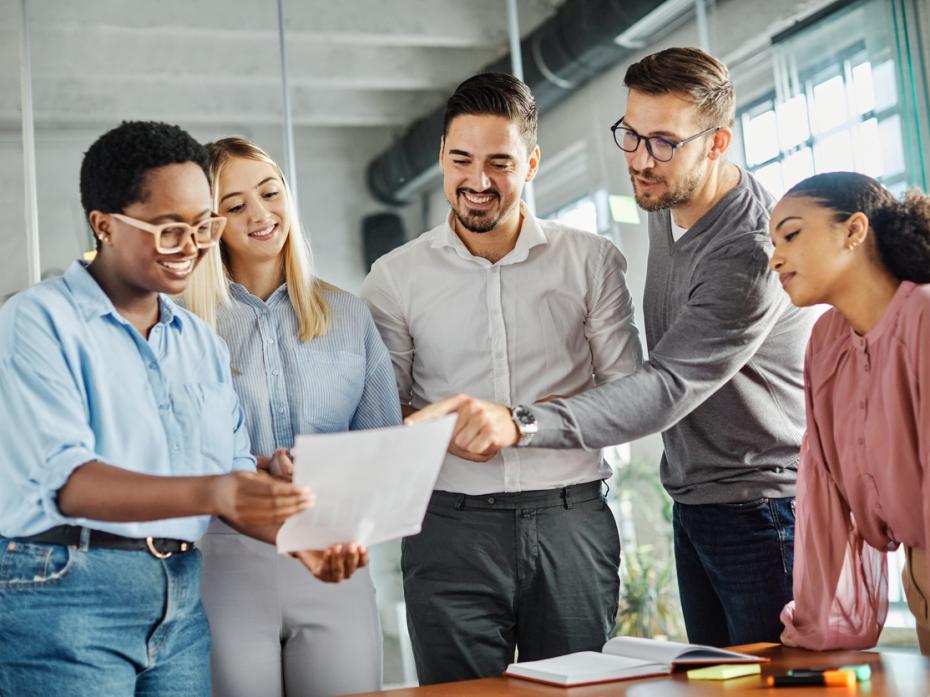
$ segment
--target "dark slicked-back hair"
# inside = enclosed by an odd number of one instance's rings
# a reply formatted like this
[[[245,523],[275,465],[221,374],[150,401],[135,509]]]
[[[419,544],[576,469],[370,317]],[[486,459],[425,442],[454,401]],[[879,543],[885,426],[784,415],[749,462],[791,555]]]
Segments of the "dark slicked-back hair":
[[[735,100],[734,89],[728,69],[722,62],[698,48],[670,48],[647,56],[627,69],[623,82],[629,89],[651,95],[677,94],[692,102],[697,109],[702,124],[706,127],[732,127],[735,115]]]
[[[858,211],[865,214],[875,238],[877,252],[881,262],[897,279],[930,284],[930,197],[915,189],[907,193],[902,201],[898,201],[893,194],[875,179],[856,172],[831,172],[812,176],[796,184],[786,193],[785,197],[806,197],[833,211],[834,222],[842,222]]]
[[[85,153],[80,170],[80,185],[81,201],[86,215],[95,210],[107,213],[122,212],[128,205],[145,200],[148,194],[144,187],[146,172],[162,166],[190,162],[197,164],[208,179],[208,154],[206,148],[180,127],[160,122],[142,121],[126,121],[99,137]]]
[[[529,150],[535,148],[537,135],[538,113],[535,100],[528,86],[520,80],[512,75],[504,73],[484,73],[472,77],[461,83],[447,102],[443,125],[443,138],[447,136],[450,124],[455,117],[462,115],[491,115],[505,117],[518,125]]]

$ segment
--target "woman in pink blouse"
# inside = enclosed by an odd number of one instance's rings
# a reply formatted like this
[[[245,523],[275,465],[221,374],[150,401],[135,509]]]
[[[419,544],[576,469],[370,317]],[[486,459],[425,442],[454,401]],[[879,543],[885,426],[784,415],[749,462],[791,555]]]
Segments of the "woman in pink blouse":
[[[930,655],[930,625],[927,545],[930,540],[930,284],[930,255],[930,198],[915,191],[900,202],[875,180],[857,173],[838,172],[812,176],[793,187],[772,211],[771,234],[775,247],[771,265],[795,306],[825,303],[832,306],[816,323],[806,352],[805,379],[807,427],[802,446],[798,486],[793,601],[782,610],[783,643],[813,649],[863,648],[875,645],[886,617],[888,588],[886,553],[904,544],[908,555],[903,579],[909,607],[915,617],[921,652]]]

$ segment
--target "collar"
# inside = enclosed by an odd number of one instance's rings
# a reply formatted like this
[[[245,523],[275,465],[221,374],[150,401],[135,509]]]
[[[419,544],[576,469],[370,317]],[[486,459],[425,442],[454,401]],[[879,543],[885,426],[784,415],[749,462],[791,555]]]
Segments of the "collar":
[[[286,283],[283,283],[264,301],[254,295],[243,285],[230,280],[229,285],[230,295],[236,300],[243,303],[259,307],[271,307],[287,298],[287,288]]]
[[[916,284],[909,281],[901,281],[878,323],[862,336],[858,335],[851,327],[849,328],[850,336],[854,345],[861,350],[866,350],[869,345],[874,345],[883,334],[896,325],[902,308],[905,304],[907,299],[915,289]]]
[[[499,266],[519,263],[524,261],[528,258],[530,250],[537,246],[548,244],[548,239],[537,218],[530,213],[524,201],[519,204],[522,217],[522,224],[514,248],[495,264]],[[463,259],[491,265],[487,260],[472,254],[453,228],[452,219],[453,214],[451,209],[445,222],[441,225],[434,229],[430,244],[431,248],[451,248]]]
[[[87,270],[89,262],[82,260],[77,260],[72,263],[63,276],[64,281],[79,307],[85,321],[99,317],[111,315],[120,322],[124,324],[128,322],[117,310],[110,299]],[[159,293],[158,297],[159,309],[159,323],[176,326],[179,330],[183,329],[182,313],[177,312],[177,306],[167,297]]]

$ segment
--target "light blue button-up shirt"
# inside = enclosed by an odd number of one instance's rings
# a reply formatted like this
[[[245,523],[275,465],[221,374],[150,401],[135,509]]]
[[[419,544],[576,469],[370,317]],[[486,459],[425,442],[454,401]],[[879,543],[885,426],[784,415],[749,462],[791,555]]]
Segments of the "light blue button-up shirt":
[[[305,342],[299,341],[297,320],[284,284],[264,302],[239,284],[232,283],[230,289],[232,302],[218,311],[217,330],[229,346],[234,384],[245,411],[254,454],[270,455],[278,448],[291,448],[297,434],[344,431],[396,425],[401,421],[398,393],[389,354],[364,303],[349,293],[337,290],[326,292],[326,298],[331,307],[331,325],[325,334]],[[351,486],[351,474],[347,473],[347,486]]]
[[[62,524],[81,525],[130,537],[152,536],[196,540],[207,530],[209,515],[138,523],[114,523],[64,517],[57,506],[56,495],[78,465],[95,460],[148,475],[211,475],[255,468],[242,410],[232,385],[227,348],[205,323],[164,296],[160,297],[160,319],[145,339],[115,308],[81,262],[75,262],[61,278],[47,281],[15,295],[0,311],[0,534],[7,537],[28,536]]]

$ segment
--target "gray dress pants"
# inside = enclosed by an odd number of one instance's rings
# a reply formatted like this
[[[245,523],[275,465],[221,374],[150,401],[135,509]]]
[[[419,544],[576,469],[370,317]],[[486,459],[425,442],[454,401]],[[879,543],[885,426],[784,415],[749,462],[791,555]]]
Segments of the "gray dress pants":
[[[472,496],[434,491],[420,534],[403,539],[402,562],[408,622],[419,680],[425,684],[501,675],[518,651],[520,661],[536,660],[584,650],[600,651],[613,629],[618,606],[620,545],[616,522],[604,499],[599,481],[552,490]]]
[[[323,697],[381,689],[382,668],[382,640],[374,588],[367,568],[360,569],[348,580],[334,585],[318,581],[298,560],[276,554],[275,547],[237,533],[216,520],[200,544],[203,554],[202,598],[211,627],[212,645],[211,662],[214,697]]]

